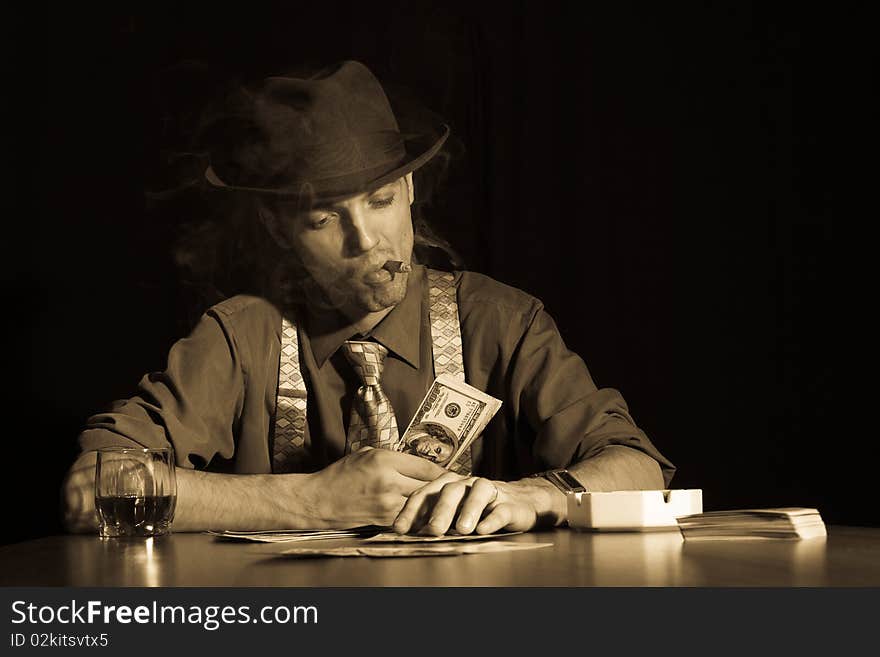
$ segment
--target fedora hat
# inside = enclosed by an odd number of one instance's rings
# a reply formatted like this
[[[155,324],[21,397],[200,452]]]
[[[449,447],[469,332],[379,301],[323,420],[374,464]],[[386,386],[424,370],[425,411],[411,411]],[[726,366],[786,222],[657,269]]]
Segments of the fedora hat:
[[[237,113],[224,129],[222,137],[211,151],[205,178],[214,188],[314,200],[329,200],[358,194],[385,185],[422,166],[438,152],[449,134],[448,126],[442,125],[434,136],[402,134],[381,84],[363,63],[346,61],[309,78],[269,77],[248,99],[245,110]]]

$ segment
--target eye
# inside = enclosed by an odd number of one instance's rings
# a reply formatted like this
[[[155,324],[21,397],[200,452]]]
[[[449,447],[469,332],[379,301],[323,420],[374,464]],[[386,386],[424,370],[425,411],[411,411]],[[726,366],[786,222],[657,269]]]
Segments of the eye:
[[[329,213],[319,216],[311,222],[310,227],[313,229],[318,229],[322,228],[326,226],[336,219],[339,216],[335,213]]]
[[[437,446],[439,447],[435,447],[435,453],[439,455],[440,454],[442,450],[441,447]]]
[[[395,197],[394,193],[389,196],[371,199],[370,202],[372,208],[379,209],[391,206],[394,201]]]

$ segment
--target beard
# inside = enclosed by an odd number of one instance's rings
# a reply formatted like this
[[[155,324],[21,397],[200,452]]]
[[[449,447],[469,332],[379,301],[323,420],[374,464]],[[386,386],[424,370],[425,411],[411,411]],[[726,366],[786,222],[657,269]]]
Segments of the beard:
[[[301,261],[308,280],[309,294],[311,305],[328,310],[337,310],[349,317],[355,319],[391,308],[401,302],[406,295],[409,276],[407,272],[390,273],[382,267],[390,260],[411,263],[414,257],[412,233],[404,233],[355,259],[338,258],[334,252],[325,258],[318,252]]]
[[[389,281],[365,282],[362,271],[343,275],[331,280],[319,282],[311,278],[308,283],[309,292],[307,295],[309,304],[323,310],[338,310],[351,317],[358,317],[390,308],[401,302],[406,295],[409,273],[396,273]]]
[[[350,302],[347,307],[352,311],[359,312],[363,314],[381,311],[399,304],[406,295],[409,273],[397,273],[392,280],[380,285],[367,285],[359,284],[355,285],[349,298]]]
[[[363,299],[363,307],[372,312],[395,306],[403,300],[407,291],[408,273],[398,273],[393,281],[386,286],[379,290],[375,290],[369,295]]]

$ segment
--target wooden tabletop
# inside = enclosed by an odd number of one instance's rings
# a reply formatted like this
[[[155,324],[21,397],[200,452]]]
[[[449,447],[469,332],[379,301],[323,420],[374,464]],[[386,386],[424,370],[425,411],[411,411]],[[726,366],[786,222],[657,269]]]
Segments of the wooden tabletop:
[[[553,542],[553,547],[534,550],[448,557],[388,558],[332,558],[293,560],[275,556],[288,546],[223,542],[204,534],[175,534],[155,539],[103,540],[91,535],[54,536],[0,547],[0,586],[282,586],[301,587],[370,586],[880,586],[880,528],[830,527],[828,538],[799,541],[683,541],[679,533],[584,533],[568,530],[528,533],[503,539],[518,542]],[[352,545],[352,539],[294,544],[299,546]]]

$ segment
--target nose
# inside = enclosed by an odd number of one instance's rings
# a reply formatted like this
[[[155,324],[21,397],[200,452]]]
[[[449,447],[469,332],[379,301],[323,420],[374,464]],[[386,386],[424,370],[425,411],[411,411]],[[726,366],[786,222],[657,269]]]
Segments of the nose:
[[[352,250],[358,254],[365,253],[373,249],[378,243],[379,239],[371,220],[363,209],[355,207],[349,210],[350,230],[350,242]]]

